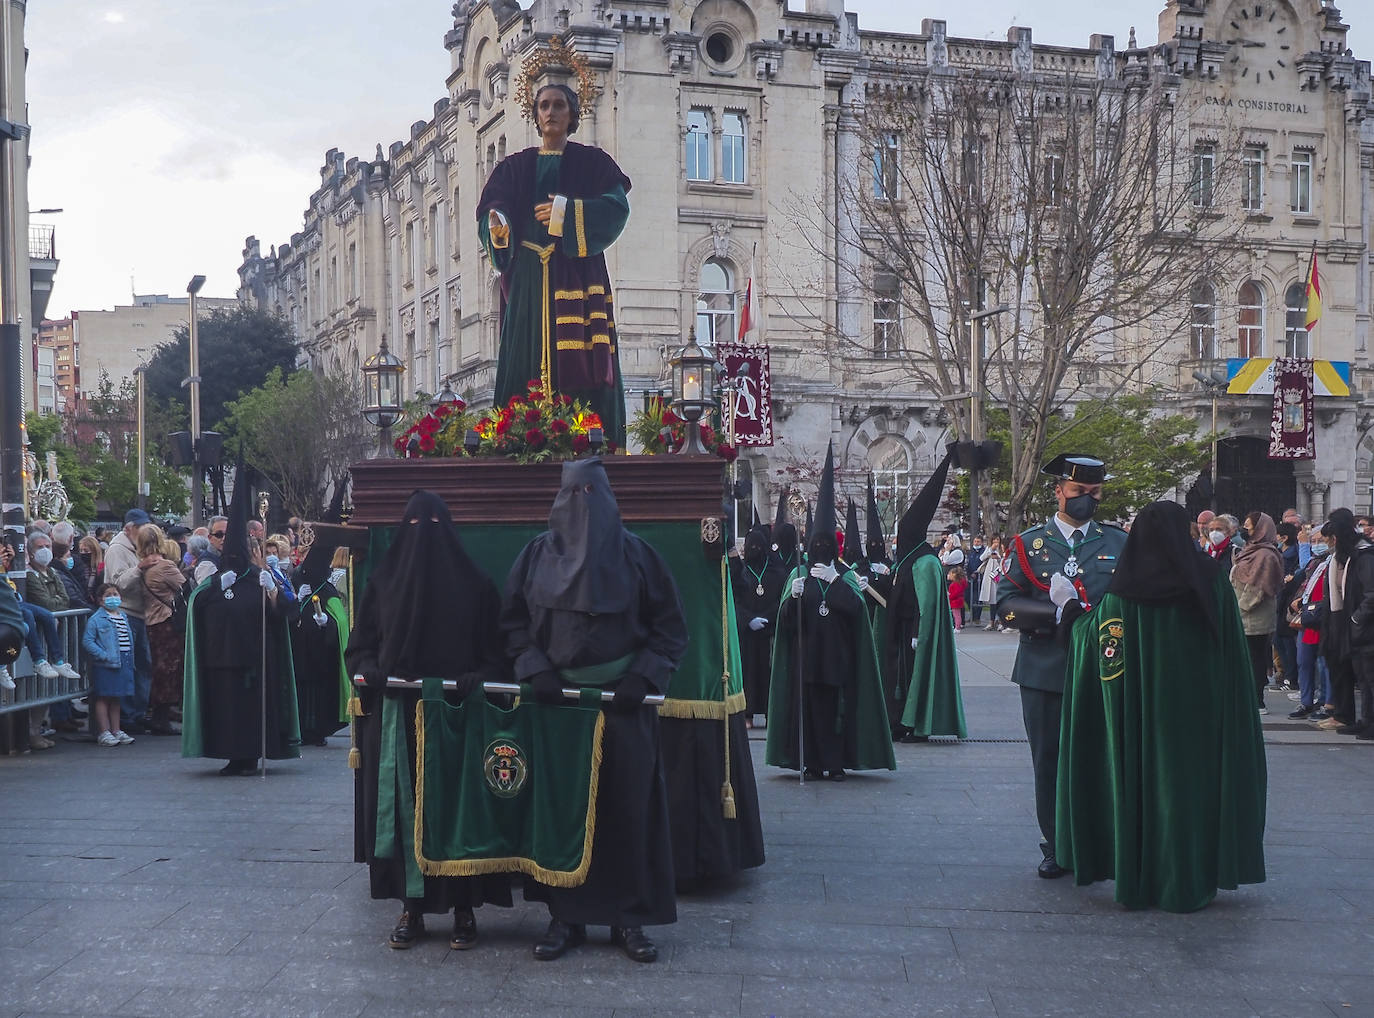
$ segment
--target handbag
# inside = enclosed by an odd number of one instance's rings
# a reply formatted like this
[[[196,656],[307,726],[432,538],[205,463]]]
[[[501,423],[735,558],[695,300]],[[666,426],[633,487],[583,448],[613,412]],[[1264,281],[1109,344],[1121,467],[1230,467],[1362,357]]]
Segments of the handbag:
[[[188,600],[191,584],[189,579],[184,581],[182,587],[175,593],[171,603],[157,594],[147,585],[145,577],[144,582],[145,589],[158,601],[171,609],[171,615],[169,620],[175,632],[185,634],[188,612]]]

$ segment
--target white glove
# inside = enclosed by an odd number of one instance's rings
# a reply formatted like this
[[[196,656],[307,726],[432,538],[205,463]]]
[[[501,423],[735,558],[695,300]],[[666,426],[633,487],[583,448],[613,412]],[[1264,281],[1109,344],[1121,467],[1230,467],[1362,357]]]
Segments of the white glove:
[[[303,601],[309,598],[312,592],[312,587],[308,584],[302,584],[298,590],[299,598]]]
[[[754,617],[748,624],[751,631],[755,631],[756,632],[762,629],[767,625],[768,621],[765,617]]]
[[[276,588],[275,582],[270,572],[264,569],[259,572],[259,586],[266,591],[270,591]]]
[[[319,612],[312,617],[319,628],[324,628],[328,622],[328,617],[324,612]]]
[[[803,594],[805,586],[805,580],[802,578],[797,578],[792,581],[791,594],[792,598],[800,598]]]
[[[330,571],[329,582],[336,586],[343,580],[346,575],[346,570],[342,568],[336,568]]]
[[[871,571],[878,575],[889,575],[891,570],[886,564],[879,562],[871,563]]]
[[[812,566],[809,575],[829,584],[838,578],[839,574],[832,563],[828,564],[817,564]]]
[[[234,585],[237,579],[237,575],[233,570],[224,571],[219,574],[220,585],[222,590],[226,590]]]
[[[912,637],[910,643],[911,649],[914,651],[917,647],[918,641],[918,637]]]
[[[1057,608],[1061,608],[1070,601],[1076,599],[1078,595],[1072,582],[1061,573],[1056,573],[1052,576],[1049,591],[1050,600]]]
[[[870,583],[869,578],[860,574],[857,578],[857,583],[860,591],[864,592],[868,590]]]

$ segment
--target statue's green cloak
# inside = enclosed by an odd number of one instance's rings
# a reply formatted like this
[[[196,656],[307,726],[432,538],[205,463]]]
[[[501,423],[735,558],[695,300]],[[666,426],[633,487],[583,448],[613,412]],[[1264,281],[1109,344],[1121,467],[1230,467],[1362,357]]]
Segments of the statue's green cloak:
[[[865,613],[861,613],[859,623],[855,628],[857,646],[853,649],[856,671],[853,683],[845,687],[841,697],[841,722],[844,732],[844,768],[854,770],[896,769],[876,653]],[[796,648],[795,617],[780,611],[777,632],[774,639],[765,762],[770,766],[798,769],[797,691],[793,665]],[[806,577],[805,566],[799,566],[784,585],[784,598],[790,596],[791,580]],[[856,579],[851,571],[839,578],[863,598]]]
[[[1057,859],[1081,885],[1115,878],[1117,901],[1132,908],[1155,906],[1180,913],[1203,908],[1219,889],[1264,881],[1263,835],[1265,823],[1267,770],[1246,642],[1235,598],[1223,573],[1214,582],[1220,630],[1214,635],[1194,605],[1134,602],[1110,593],[1074,624],[1063,703],[1057,801]]]

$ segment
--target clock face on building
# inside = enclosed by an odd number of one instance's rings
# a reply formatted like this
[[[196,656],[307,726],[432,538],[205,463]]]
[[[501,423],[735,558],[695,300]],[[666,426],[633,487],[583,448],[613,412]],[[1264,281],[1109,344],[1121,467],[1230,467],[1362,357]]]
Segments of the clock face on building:
[[[1221,28],[1221,37],[1228,46],[1227,70],[1239,80],[1261,83],[1276,80],[1295,63],[1293,55],[1296,51],[1295,28],[1286,4],[1269,2],[1234,3],[1226,13]]]

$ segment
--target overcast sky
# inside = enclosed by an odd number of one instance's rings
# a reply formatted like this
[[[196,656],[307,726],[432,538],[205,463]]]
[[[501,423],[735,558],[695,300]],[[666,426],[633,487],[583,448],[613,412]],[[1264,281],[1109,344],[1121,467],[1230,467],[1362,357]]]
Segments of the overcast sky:
[[[450,68],[442,37],[451,26],[450,0],[233,0],[36,0],[27,6],[29,119],[32,124],[30,206],[64,208],[62,215],[33,218],[57,225],[58,272],[48,317],[129,303],[131,293],[182,293],[191,275],[205,273],[207,296],[232,296],[245,235],[259,236],[265,250],[298,230],[328,147],[370,158],[376,144],[406,138],[410,123],[430,117]],[[981,0],[976,4],[912,0],[847,0],[863,28],[918,32],[922,17],[945,18],[950,35],[1003,39],[1011,24],[1032,26],[1035,41],[1083,46],[1094,32],[1113,34],[1122,47],[1134,25],[1141,45],[1155,41],[1161,0],[1119,0],[1085,7],[1081,0]],[[1358,23],[1358,4],[1345,3],[1355,56],[1370,59],[1373,23]]]

